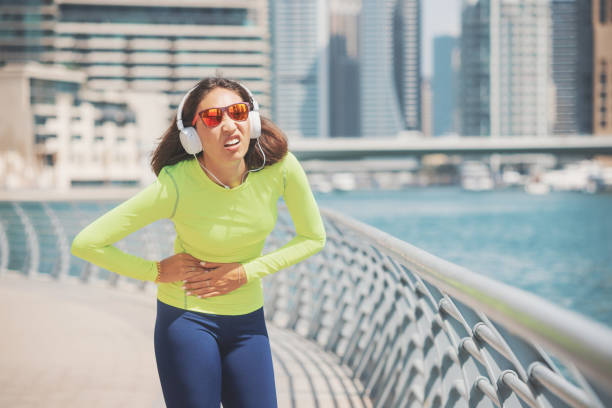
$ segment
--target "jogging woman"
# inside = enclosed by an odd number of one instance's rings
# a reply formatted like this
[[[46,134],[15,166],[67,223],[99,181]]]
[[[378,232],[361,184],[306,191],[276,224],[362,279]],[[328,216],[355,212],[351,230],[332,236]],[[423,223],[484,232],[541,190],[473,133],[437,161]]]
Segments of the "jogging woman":
[[[322,249],[325,243],[325,232],[317,206],[302,168],[294,155],[287,151],[287,141],[283,134],[270,120],[260,117],[258,105],[249,90],[238,82],[221,78],[208,78],[201,81],[182,98],[176,118],[163,135],[150,161],[157,180],[137,194],[92,222],[74,238],[72,253],[110,271],[141,280],[157,282],[157,314],[154,338],[156,363],[167,408],[212,407],[273,407],[277,405],[271,354],[263,311],[262,278],[307,258]],[[173,255],[160,261],[147,260],[121,251],[112,244],[143,227],[162,218],[172,219],[176,232]],[[279,249],[262,255],[265,239],[273,230],[277,217],[277,203],[282,196],[295,226],[296,236]]]

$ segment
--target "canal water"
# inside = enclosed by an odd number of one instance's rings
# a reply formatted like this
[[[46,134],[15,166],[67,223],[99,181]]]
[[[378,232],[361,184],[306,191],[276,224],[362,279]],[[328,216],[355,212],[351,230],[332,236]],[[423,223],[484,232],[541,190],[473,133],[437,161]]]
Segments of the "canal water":
[[[589,195],[580,193],[556,192],[545,195],[530,195],[520,190],[506,190],[482,192],[469,192],[453,187],[413,188],[398,191],[364,191],[316,193],[319,206],[337,210],[380,229],[426,251],[476,272],[536,294],[554,303],[579,312],[612,327],[612,194]]]

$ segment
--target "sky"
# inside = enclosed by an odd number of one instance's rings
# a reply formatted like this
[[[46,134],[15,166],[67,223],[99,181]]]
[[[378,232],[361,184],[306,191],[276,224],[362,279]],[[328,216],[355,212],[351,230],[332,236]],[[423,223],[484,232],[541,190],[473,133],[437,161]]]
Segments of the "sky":
[[[423,75],[430,78],[433,71],[433,40],[436,36],[445,35],[451,35],[458,36],[460,32],[461,0],[422,0],[422,20],[423,24],[422,29],[422,59],[421,70]]]

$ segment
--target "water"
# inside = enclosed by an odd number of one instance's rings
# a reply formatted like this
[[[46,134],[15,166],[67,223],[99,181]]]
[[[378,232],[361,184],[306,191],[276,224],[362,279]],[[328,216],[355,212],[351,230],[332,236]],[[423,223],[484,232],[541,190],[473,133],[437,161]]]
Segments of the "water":
[[[509,190],[473,193],[455,187],[439,188],[417,188],[398,191],[359,191],[344,193],[316,194],[320,206],[337,210],[376,227],[433,254],[479,273],[536,294],[556,304],[579,312],[612,327],[612,195],[587,195],[579,193],[553,193],[542,196],[532,196],[518,190]]]

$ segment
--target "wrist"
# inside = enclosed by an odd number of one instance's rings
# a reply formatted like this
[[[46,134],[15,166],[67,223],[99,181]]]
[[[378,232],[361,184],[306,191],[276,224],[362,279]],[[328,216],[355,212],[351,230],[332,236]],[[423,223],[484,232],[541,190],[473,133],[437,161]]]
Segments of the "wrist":
[[[238,274],[238,285],[240,286],[246,283],[246,273],[244,267],[240,264],[239,263]]]
[[[158,261],[156,261],[157,274],[155,279],[154,282],[156,283],[160,283],[161,281],[162,272],[161,263]]]

